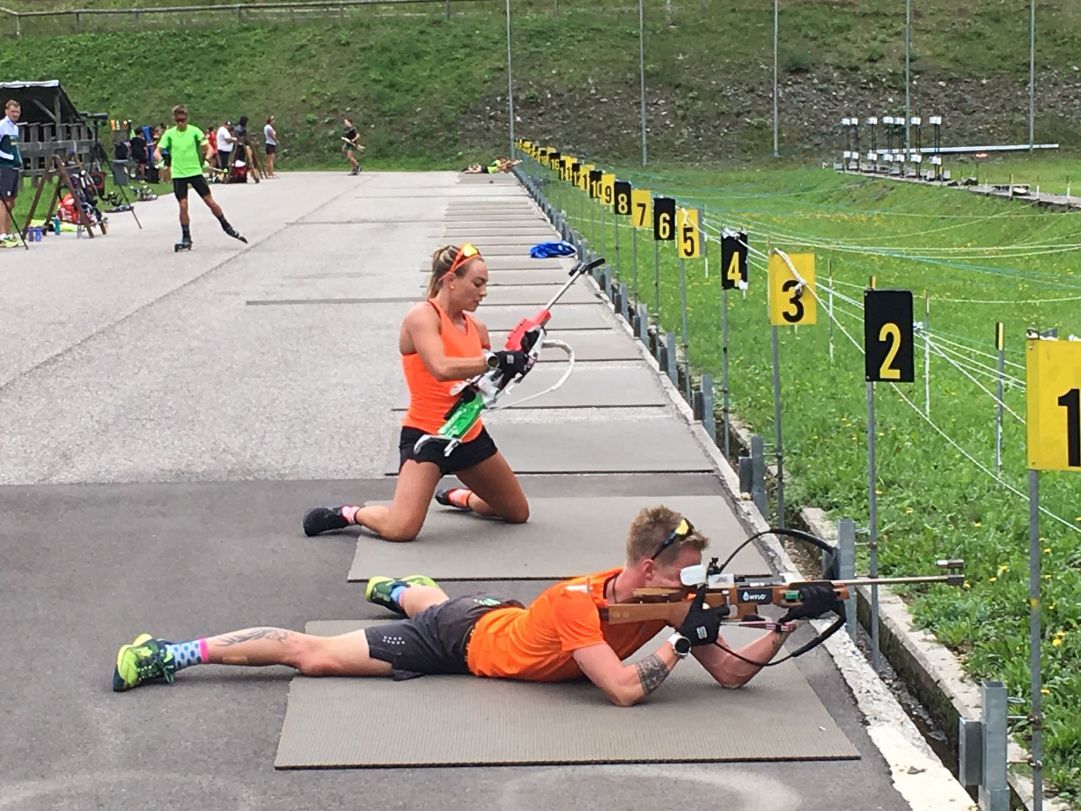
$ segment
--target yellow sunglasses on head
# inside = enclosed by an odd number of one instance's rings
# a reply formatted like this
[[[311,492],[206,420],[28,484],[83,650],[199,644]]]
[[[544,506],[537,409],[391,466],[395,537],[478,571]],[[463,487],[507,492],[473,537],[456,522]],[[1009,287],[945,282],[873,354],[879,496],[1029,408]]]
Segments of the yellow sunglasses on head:
[[[682,518],[677,526],[664,539],[650,559],[654,560],[677,541],[681,542],[695,532],[693,525],[685,518]]]
[[[472,258],[481,256],[479,250],[471,243],[464,243],[459,249],[448,271],[444,274],[444,278],[451,275],[467,261]]]

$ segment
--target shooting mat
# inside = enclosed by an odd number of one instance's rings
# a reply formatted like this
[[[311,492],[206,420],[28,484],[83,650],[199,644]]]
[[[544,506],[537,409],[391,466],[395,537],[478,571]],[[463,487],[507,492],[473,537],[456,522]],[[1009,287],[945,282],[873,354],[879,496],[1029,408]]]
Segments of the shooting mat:
[[[489,284],[487,295],[482,306],[481,318],[486,307],[494,306],[534,307],[538,309],[548,302],[559,288],[548,285],[518,285],[514,286]],[[590,304],[599,302],[598,293],[588,282],[578,281],[568,289],[556,305],[556,309],[565,304]],[[523,313],[523,317],[532,316],[534,312]]]
[[[607,316],[608,309],[599,303],[589,304],[565,304],[561,301],[552,311],[553,315],[550,323],[552,330],[562,332],[582,330],[611,330],[614,324]],[[482,305],[477,317],[492,331],[510,331],[525,317],[533,315],[520,307],[494,306]]]
[[[673,416],[608,418],[584,421],[566,419],[555,422],[529,422],[499,421],[497,412],[485,419],[496,443],[517,474],[564,473],[714,472],[713,465],[681,420]],[[386,475],[396,475],[399,467],[398,437],[394,436],[385,467]]]
[[[660,407],[669,402],[657,381],[657,375],[643,364],[608,367],[592,366],[588,369],[576,369],[561,387],[524,404],[521,408],[530,409],[612,407]],[[501,401],[511,408],[513,403],[543,391],[555,383],[565,373],[566,364],[550,363],[532,370],[522,383],[512,389]],[[403,384],[394,407],[397,412],[407,410],[409,398]]]
[[[376,575],[421,572],[438,580],[555,580],[621,565],[628,526],[640,509],[661,503],[685,515],[711,542],[706,554],[724,559],[747,535],[722,496],[593,496],[531,498],[531,518],[526,524],[512,525],[433,505],[417,541],[410,543],[388,543],[362,533],[347,580],[363,582]],[[748,574],[767,573],[770,569],[752,545],[738,554],[730,570]]]
[[[746,687],[734,691],[721,689],[696,662],[682,662],[647,701],[630,709],[612,706],[598,688],[587,682],[544,684],[477,678],[469,675],[429,676],[398,682],[388,679],[295,677],[291,683],[287,710],[275,763],[277,769],[296,768],[517,765],[585,763],[712,762],[859,759],[858,754],[792,662],[761,671]],[[307,633],[330,635],[355,630],[374,623],[358,621],[308,622]],[[642,648],[646,656],[659,646],[660,636]]]

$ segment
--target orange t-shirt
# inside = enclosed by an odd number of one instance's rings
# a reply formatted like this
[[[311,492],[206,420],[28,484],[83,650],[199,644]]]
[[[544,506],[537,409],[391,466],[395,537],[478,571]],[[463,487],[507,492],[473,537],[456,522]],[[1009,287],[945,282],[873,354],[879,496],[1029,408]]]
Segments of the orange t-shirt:
[[[579,678],[583,675],[572,655],[575,650],[602,643],[608,643],[622,660],[633,653],[665,627],[664,621],[611,625],[601,620],[598,609],[607,605],[604,593],[606,583],[621,572],[620,567],[560,582],[544,591],[527,608],[511,607],[496,609],[482,616],[476,624],[468,645],[467,666],[473,675],[550,682]]]
[[[410,402],[402,424],[432,434],[437,433],[446,420],[446,415],[458,400],[458,395],[451,395],[450,390],[460,381],[441,381],[436,379],[425,365],[419,353],[402,354],[402,368],[410,394]],[[465,313],[466,331],[461,331],[435,301],[428,301],[440,317],[440,334],[445,355],[449,357],[479,357],[484,349],[478,330],[471,317]],[[479,435],[483,427],[480,419],[462,438],[463,442],[471,441]]]

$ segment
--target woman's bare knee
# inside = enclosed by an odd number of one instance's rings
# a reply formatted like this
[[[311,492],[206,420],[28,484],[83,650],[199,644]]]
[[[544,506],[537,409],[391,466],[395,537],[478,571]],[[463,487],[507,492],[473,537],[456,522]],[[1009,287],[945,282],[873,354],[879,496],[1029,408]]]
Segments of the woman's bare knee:
[[[513,505],[501,516],[506,523],[515,524],[522,524],[527,522],[530,516],[529,503],[524,501],[519,504]]]

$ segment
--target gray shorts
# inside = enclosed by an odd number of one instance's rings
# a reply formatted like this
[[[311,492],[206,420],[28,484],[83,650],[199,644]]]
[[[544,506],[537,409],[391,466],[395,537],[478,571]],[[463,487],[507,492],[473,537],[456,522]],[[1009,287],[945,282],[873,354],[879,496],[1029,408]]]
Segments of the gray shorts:
[[[0,167],[0,197],[10,200],[16,197],[20,189],[20,170],[12,167]]]
[[[522,607],[518,601],[478,594],[449,600],[428,608],[411,618],[367,628],[365,634],[371,657],[391,664],[394,678],[400,680],[427,674],[463,674],[469,672],[466,661],[468,642],[477,621],[485,614],[495,609],[509,606]]]

